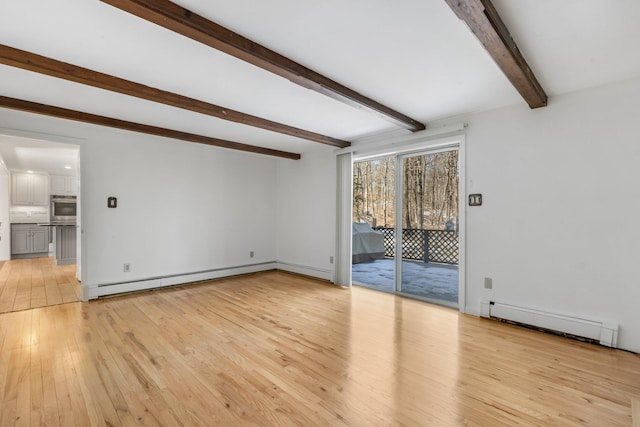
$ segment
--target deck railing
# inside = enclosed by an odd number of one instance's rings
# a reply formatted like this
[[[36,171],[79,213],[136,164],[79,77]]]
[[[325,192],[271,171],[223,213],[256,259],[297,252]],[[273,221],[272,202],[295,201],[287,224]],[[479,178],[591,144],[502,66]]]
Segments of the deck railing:
[[[403,259],[416,260],[426,262],[458,265],[459,249],[459,235],[457,231],[414,229],[402,229],[403,246],[402,255]],[[384,243],[386,257],[395,257],[395,228],[376,227],[375,230],[383,232],[385,236]]]

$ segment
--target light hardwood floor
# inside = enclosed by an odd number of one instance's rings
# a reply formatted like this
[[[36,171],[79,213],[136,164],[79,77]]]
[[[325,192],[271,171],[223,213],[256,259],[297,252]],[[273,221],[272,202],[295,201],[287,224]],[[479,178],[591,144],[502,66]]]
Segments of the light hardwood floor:
[[[56,266],[54,257],[45,257],[44,258],[22,259],[6,261],[0,270],[0,313],[15,311],[79,301],[81,297],[81,284],[75,277],[76,271],[76,265]]]
[[[269,425],[340,426],[432,425],[437,426],[565,425],[632,426],[632,402],[637,417],[640,388],[640,356],[459,314],[455,311],[362,288],[344,289],[277,271],[195,285],[93,301],[0,314],[0,425],[118,426],[123,425],[212,426]]]

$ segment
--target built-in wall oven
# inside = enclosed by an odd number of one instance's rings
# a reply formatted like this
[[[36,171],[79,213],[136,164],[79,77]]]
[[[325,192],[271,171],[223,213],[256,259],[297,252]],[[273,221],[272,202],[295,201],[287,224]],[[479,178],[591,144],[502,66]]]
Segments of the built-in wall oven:
[[[69,196],[51,195],[50,217],[51,223],[76,223],[76,218],[77,207],[76,200],[76,196]]]

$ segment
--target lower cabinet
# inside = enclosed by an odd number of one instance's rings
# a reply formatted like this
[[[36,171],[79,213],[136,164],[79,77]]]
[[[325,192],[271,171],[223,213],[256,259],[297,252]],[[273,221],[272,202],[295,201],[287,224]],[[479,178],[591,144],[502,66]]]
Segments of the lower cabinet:
[[[48,253],[49,247],[49,232],[48,227],[42,227],[35,224],[11,224],[11,255],[18,255]]]
[[[76,264],[76,226],[56,226],[56,265],[61,265]]]

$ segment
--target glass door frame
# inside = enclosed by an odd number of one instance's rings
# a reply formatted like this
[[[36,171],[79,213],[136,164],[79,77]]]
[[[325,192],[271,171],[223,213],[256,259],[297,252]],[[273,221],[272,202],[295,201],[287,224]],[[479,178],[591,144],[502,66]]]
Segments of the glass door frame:
[[[395,269],[395,273],[394,288],[395,294],[425,301],[458,309],[462,312],[465,300],[464,296],[463,255],[464,240],[463,225],[465,222],[465,209],[463,187],[462,148],[462,144],[458,143],[439,147],[427,148],[408,152],[396,155],[396,190],[395,222],[396,228],[394,233],[395,241],[394,253]],[[403,292],[402,291],[403,257],[403,232],[404,163],[405,159],[417,156],[428,155],[458,150],[458,215],[460,219],[459,227],[458,256],[458,300],[457,304],[449,304],[445,301],[433,300],[426,298]]]

